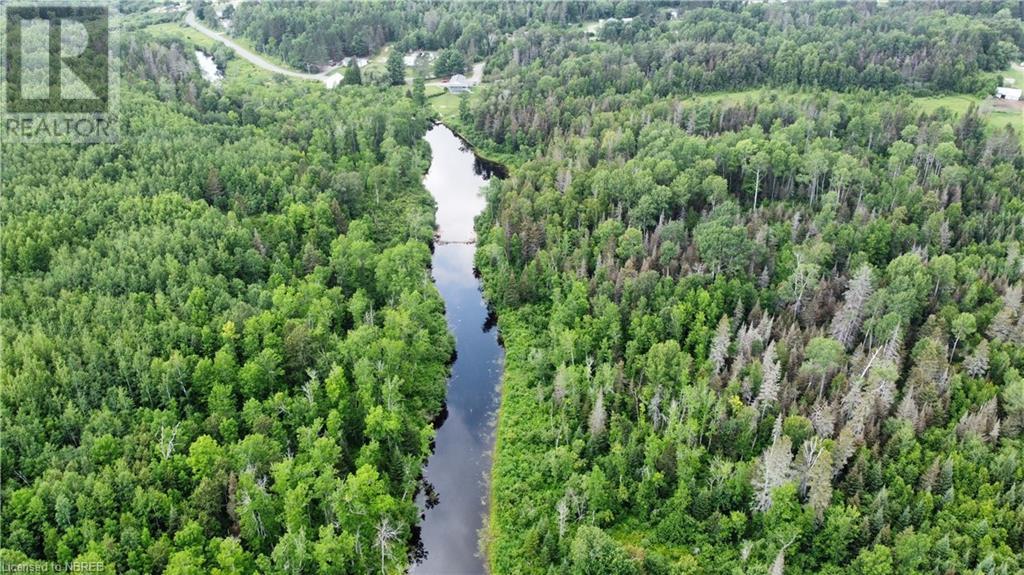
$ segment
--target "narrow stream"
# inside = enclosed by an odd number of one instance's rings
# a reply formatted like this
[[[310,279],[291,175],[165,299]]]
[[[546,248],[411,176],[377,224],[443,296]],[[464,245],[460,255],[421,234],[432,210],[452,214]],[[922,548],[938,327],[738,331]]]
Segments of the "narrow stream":
[[[209,82],[215,84],[219,83],[223,78],[223,74],[219,69],[213,57],[200,50],[195,50],[195,55],[203,78]]]
[[[478,549],[479,532],[486,512],[487,486],[494,437],[492,424],[498,403],[504,353],[498,342],[497,331],[490,321],[473,265],[475,249],[473,219],[486,207],[481,189],[495,172],[495,167],[476,157],[466,144],[446,126],[437,124],[424,137],[431,147],[432,162],[423,183],[436,200],[439,234],[432,260],[433,278],[445,302],[447,323],[456,340],[456,356],[448,383],[445,419],[437,431],[434,451],[424,471],[425,487],[417,497],[417,503],[423,513],[420,535],[423,556],[409,571],[417,575],[483,574],[487,570]]]

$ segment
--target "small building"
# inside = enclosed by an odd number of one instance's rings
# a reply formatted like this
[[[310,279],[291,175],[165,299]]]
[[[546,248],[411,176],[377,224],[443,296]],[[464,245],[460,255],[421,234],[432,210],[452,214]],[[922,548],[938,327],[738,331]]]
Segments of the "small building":
[[[1022,89],[1005,87],[998,87],[996,91],[996,97],[1000,99],[1018,101],[1022,99]]]
[[[451,76],[448,81],[444,83],[444,87],[451,93],[466,93],[470,92],[470,84],[464,75],[460,74],[456,74]]]

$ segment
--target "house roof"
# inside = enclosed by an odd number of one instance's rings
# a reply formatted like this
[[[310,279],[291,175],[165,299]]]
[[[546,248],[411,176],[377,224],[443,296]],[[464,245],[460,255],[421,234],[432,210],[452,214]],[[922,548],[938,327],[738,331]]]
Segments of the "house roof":
[[[469,84],[465,76],[461,74],[456,74],[451,76],[447,83],[449,85],[462,85],[464,86]]]
[[[1011,99],[1021,99],[1022,93],[1022,89],[1003,87],[997,87],[997,94]]]

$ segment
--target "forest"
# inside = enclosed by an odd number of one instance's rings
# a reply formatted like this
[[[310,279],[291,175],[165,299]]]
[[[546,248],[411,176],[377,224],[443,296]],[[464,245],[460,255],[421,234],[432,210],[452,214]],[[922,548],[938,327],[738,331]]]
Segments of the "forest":
[[[988,126],[975,107],[962,114],[915,111],[914,96],[934,91],[994,91],[997,71],[1020,59],[1023,27],[1006,5],[878,6],[801,4],[692,9],[667,22],[650,15],[604,25],[596,40],[543,25],[519,31],[489,59],[495,82],[475,98],[461,121],[484,149],[521,158],[508,181],[491,184],[477,259],[490,302],[496,307],[508,355],[494,469],[488,550],[493,573],[769,573],[773,574],[1020,573],[1024,567],[1024,411],[1021,219],[1024,170],[1019,129]],[[754,87],[762,89],[735,97],[698,97],[702,93]]]
[[[257,47],[297,67],[318,66],[350,56],[369,56],[375,54],[386,44],[399,51],[454,49],[474,62],[491,54],[508,33],[534,22],[564,23],[635,13],[643,2],[507,2],[492,0],[468,3],[439,0],[425,1],[395,0],[386,2],[358,3],[289,2],[283,5],[267,2],[245,2],[232,12],[237,33],[253,41]]]
[[[866,573],[1017,573],[1021,568],[1024,402],[1020,235],[1022,164],[1016,134],[983,132],[976,117],[915,116],[872,100],[858,102],[814,96],[722,111],[723,123],[748,118],[740,130],[712,123],[703,132],[688,133],[686,115],[662,103],[598,119],[589,133],[550,143],[544,158],[527,162],[492,192],[493,209],[480,227],[488,231],[477,260],[498,311],[509,355],[494,474],[491,560],[496,572],[652,573],[707,572]]]
[[[429,160],[420,138],[429,125],[429,113],[401,94],[356,87],[333,91],[280,81],[239,81],[218,89],[201,78],[188,45],[158,41],[136,30],[123,45],[122,140],[94,146],[3,144],[2,332],[3,532],[1,559],[8,566],[46,568],[71,562],[101,562],[109,573],[341,573],[394,572],[406,566],[418,512],[411,500],[442,401],[451,345],[439,296],[428,274],[434,203],[419,182]]]
[[[947,92],[991,94],[999,83],[999,74],[1018,53],[1024,41],[1020,24],[1006,8],[970,15],[956,11],[978,5],[953,2],[948,10],[925,10],[913,4],[882,10],[872,3],[832,4],[796,3],[792,6],[754,4],[739,10],[693,7],[672,20],[662,11],[652,11],[628,21],[615,19],[598,28],[597,39],[578,28],[575,33],[540,24],[521,30],[501,46],[487,63],[505,92],[490,91],[475,116],[475,130],[505,151],[534,150],[558,132],[578,131],[591,122],[595,107],[602,112],[635,109],[637,103],[679,100],[704,94],[764,89],[816,92],[885,92],[919,96]],[[704,114],[714,114],[711,105]]]
[[[337,89],[261,72],[220,44],[201,43],[176,12],[122,0],[120,140],[91,146],[0,143],[0,266],[4,288],[0,295],[0,563],[43,569],[73,561],[101,563],[108,574],[396,574],[415,569],[423,469],[442,413],[454,344],[431,270],[436,205],[421,182],[432,160],[423,134],[442,118],[484,157],[507,163],[508,178],[491,180],[477,228],[475,261],[506,352],[482,551],[494,575],[896,575],[1016,575],[1024,570],[1024,121],[993,114],[990,94],[1024,64],[1024,5],[1015,0],[906,2],[446,1],[188,3],[203,21],[296,71],[320,69],[350,57],[388,57],[386,82],[363,82],[353,61]],[[431,75],[446,76],[486,61],[483,81],[464,96],[444,93],[396,56],[438,51]],[[193,54],[201,47],[226,73],[223,84],[204,80]],[[961,109],[923,102],[969,100]],[[214,7],[233,22],[221,29]]]

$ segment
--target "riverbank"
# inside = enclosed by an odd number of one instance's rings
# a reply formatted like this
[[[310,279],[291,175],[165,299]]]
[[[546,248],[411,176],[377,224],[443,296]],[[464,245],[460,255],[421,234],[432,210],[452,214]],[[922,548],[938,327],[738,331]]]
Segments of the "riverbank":
[[[524,309],[515,311],[499,310],[498,324],[505,348],[506,357],[492,459],[490,488],[488,495],[488,518],[482,538],[482,545],[487,557],[488,572],[492,574],[516,573],[521,564],[510,559],[519,555],[524,548],[524,535],[529,532],[512,523],[512,519],[519,515],[513,511],[523,499],[523,490],[544,489],[546,482],[538,475],[538,480],[525,484],[519,481],[524,469],[531,469],[538,473],[550,466],[543,460],[547,449],[542,435],[550,426],[546,413],[537,409],[536,393],[530,386],[531,377],[527,370],[530,353],[538,347],[543,338],[537,331],[529,326],[530,313],[535,310],[541,318],[547,315],[540,310]]]
[[[456,117],[445,116],[435,108],[436,115],[435,123],[446,125],[460,140],[466,143],[477,157],[493,165],[501,167],[502,173],[498,178],[505,179],[512,168],[517,167],[529,159],[525,156],[498,151],[488,146],[488,140],[482,137],[478,137],[474,134],[472,129]]]

